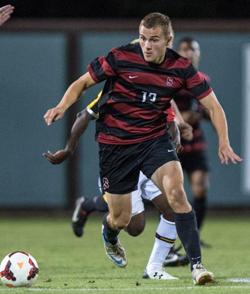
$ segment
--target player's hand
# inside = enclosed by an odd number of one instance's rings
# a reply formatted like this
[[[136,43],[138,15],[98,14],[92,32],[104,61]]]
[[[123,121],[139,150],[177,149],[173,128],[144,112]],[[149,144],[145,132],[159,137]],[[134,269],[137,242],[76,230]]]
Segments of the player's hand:
[[[7,21],[10,17],[14,10],[14,6],[10,5],[6,5],[2,7],[0,7],[0,26]]]
[[[46,158],[50,163],[55,164],[59,164],[66,160],[71,154],[71,152],[69,150],[65,149],[61,150],[56,151],[58,152],[52,153],[49,151],[45,153],[43,153],[44,158]]]
[[[57,120],[61,119],[63,116],[65,112],[65,111],[62,107],[58,106],[55,107],[48,110],[47,111],[44,116],[44,119],[46,123],[48,126],[50,125]]]
[[[180,132],[176,122],[174,121],[167,123],[167,130],[170,137],[171,141],[173,144],[177,152],[178,152],[182,149],[180,136]]]
[[[222,144],[219,146],[219,150],[218,153],[221,163],[222,164],[226,164],[226,165],[232,162],[232,163],[237,164],[237,163],[242,161],[242,160],[233,150],[229,144]]]
[[[193,129],[191,125],[187,123],[181,123],[178,125],[180,132],[181,138],[185,139],[183,140],[191,141],[193,138]]]

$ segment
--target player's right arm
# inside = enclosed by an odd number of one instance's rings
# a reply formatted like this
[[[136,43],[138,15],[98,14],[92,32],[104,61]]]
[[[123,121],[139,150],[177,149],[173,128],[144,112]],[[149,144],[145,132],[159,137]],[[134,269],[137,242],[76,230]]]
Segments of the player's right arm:
[[[57,106],[47,111],[44,116],[45,122],[49,125],[55,121],[63,117],[65,112],[71,105],[77,101],[83,91],[84,91],[95,84],[103,81],[111,77],[116,76],[117,64],[117,57],[116,57],[118,50],[114,48],[110,51],[106,57],[98,57],[91,62],[88,66],[88,72],[86,73],[77,80],[71,84],[65,93],[63,97]]]
[[[78,79],[71,84],[65,93],[58,105],[48,110],[47,111],[44,116],[44,119],[48,126],[49,125],[50,125],[55,121],[62,118],[65,112],[70,106],[76,102],[82,93],[83,92],[87,89],[92,86],[96,83],[88,72],[87,72]]]
[[[69,156],[73,154],[80,138],[87,128],[90,121],[91,120],[98,118],[98,102],[101,96],[101,91],[98,96],[82,111],[78,114],[76,119],[72,127],[71,132],[66,145],[64,149],[59,150],[53,153],[49,151],[43,154],[43,155],[50,163],[55,164],[59,164],[66,160]]]

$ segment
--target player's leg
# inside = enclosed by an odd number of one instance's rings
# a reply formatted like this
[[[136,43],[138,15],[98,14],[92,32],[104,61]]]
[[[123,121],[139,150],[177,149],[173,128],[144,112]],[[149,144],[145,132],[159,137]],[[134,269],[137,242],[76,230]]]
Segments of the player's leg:
[[[188,201],[183,186],[183,174],[181,166],[178,161],[170,161],[159,167],[152,175],[152,179],[161,190],[164,191],[167,196],[168,202],[174,212],[176,226],[179,237],[181,241],[190,260],[193,279],[196,284],[203,284],[212,280],[213,280],[213,274],[209,272],[205,269],[201,263],[201,253],[199,240],[199,236],[197,227],[195,215],[193,211],[191,206]]]
[[[133,191],[131,194],[132,216],[128,226],[125,229],[130,236],[137,236],[142,233],[145,227],[145,221],[144,206],[143,201],[141,195],[142,195],[141,184],[141,177],[139,177],[138,185],[137,190]]]
[[[121,229],[127,228],[131,218],[131,193],[136,190],[139,177],[139,164],[138,157],[140,153],[140,148],[138,151],[138,145],[136,144],[126,146],[122,145],[112,145],[99,143],[100,177],[103,190],[105,194],[105,200],[108,202],[109,214],[104,217],[102,234],[105,248],[108,256],[117,266],[122,267],[126,266],[127,262],[125,251],[121,246],[118,239],[118,235]]]
[[[72,229],[74,233],[77,237],[81,237],[84,233],[84,227],[90,214],[95,211],[102,212],[108,212],[108,206],[106,202],[103,197],[104,196],[97,196],[90,198],[86,198],[82,196],[82,197],[78,198],[76,202],[75,208],[72,217]]]
[[[209,177],[208,172],[201,170],[197,170],[192,172],[189,176],[192,193],[194,198],[193,201],[193,207],[195,211],[197,220],[197,224],[199,231],[202,225],[206,214],[207,208],[207,194],[209,186]]]
[[[113,194],[106,192],[105,194],[109,209],[109,213],[104,216],[102,230],[102,235],[106,252],[107,255],[112,262],[116,265],[120,267],[125,267],[127,264],[127,260],[124,248],[120,244],[118,237],[120,230],[124,229],[129,224],[131,217],[131,197],[130,193],[125,194],[121,195],[117,194]]]
[[[188,154],[182,156],[184,160],[180,162],[182,162],[182,166],[187,173],[189,180],[191,189],[193,196],[193,208],[196,214],[198,230],[200,231],[207,211],[207,194],[209,187],[209,173],[208,175],[209,167],[206,155],[204,151],[200,152],[195,152]],[[201,245],[206,244],[203,242],[201,242]]]
[[[161,214],[160,220],[156,231],[154,244],[144,273],[143,278],[158,279],[176,279],[167,273],[163,269],[163,263],[171,248],[176,238],[176,232],[175,225],[173,221],[173,214],[167,203],[166,198],[161,192],[155,184],[142,173],[140,173],[140,178],[139,183],[141,188],[141,192],[143,199],[147,200],[152,202]]]
[[[171,248],[174,244],[177,235],[176,230],[175,223],[167,220],[161,215],[159,223],[156,231],[154,244],[144,273],[143,278],[157,279],[172,280],[177,278],[169,274],[163,269],[163,265],[166,257],[168,255]]]
[[[166,201],[166,195],[160,195],[151,200],[160,213],[161,215],[161,220],[159,226],[159,230],[163,230],[161,235],[157,228],[154,246],[153,248],[158,247],[160,251],[165,253],[159,255],[157,254],[153,255],[153,250],[150,259],[154,262],[161,263],[161,266],[166,266],[170,264],[171,266],[175,265],[185,265],[189,263],[187,256],[176,252],[175,247],[175,241],[177,237],[176,227],[174,220],[174,214],[168,203]]]
[[[161,195],[151,200],[163,217],[163,219],[167,220],[166,229],[165,227],[166,234],[165,238],[170,238],[170,234],[172,234],[173,226],[170,225],[173,224],[175,225],[174,219],[174,215],[173,211],[165,200],[166,196],[162,195]],[[163,261],[163,265],[166,266],[182,266],[187,265],[189,264],[189,260],[187,256],[187,255],[180,254],[175,248],[175,244],[172,244],[165,252],[169,253],[165,256],[165,260]]]

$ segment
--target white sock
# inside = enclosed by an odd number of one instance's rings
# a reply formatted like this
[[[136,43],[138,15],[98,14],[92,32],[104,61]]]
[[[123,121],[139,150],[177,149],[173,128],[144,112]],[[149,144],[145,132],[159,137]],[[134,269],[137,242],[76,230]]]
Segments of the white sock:
[[[154,270],[158,270],[162,269],[163,263],[175,241],[177,237],[176,227],[174,222],[172,222],[168,221],[161,216],[159,224],[156,231],[156,235],[154,245],[148,262],[147,267],[146,266],[147,271]]]

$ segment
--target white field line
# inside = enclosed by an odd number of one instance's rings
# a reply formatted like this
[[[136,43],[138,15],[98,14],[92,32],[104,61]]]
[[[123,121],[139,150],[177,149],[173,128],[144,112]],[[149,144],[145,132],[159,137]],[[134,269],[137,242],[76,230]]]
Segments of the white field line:
[[[73,292],[95,292],[93,291],[99,292],[103,291],[104,292],[112,291],[115,292],[119,292],[140,291],[158,291],[185,290],[198,290],[202,288],[200,287],[202,286],[194,286],[168,287],[170,286],[162,287],[153,287],[149,288],[149,287],[146,288],[138,286],[139,287],[123,288],[116,288],[118,289],[110,288],[57,288],[27,288],[26,289],[27,291],[32,292],[53,292],[51,291],[57,292],[61,291],[66,292],[70,291]],[[204,290],[204,288],[208,290],[211,289],[250,289],[250,285],[231,285],[213,286],[209,285],[211,286],[206,286],[202,287]],[[26,288],[8,288],[7,287],[5,288],[0,288],[0,292],[4,292],[14,290],[22,290]]]
[[[71,288],[72,289],[62,288],[60,289],[56,288],[52,289],[48,288],[33,288],[27,289],[28,291],[33,292],[40,292],[45,291],[49,292],[56,291],[62,291],[69,292],[67,291],[78,292],[95,292],[93,291],[100,292],[106,292],[110,291],[117,292],[141,291],[146,291],[144,292],[151,291],[158,291],[185,290],[193,290],[197,289],[197,290],[201,289],[200,286],[195,286],[167,287],[169,286],[163,287],[156,287],[146,288],[138,286],[139,287],[123,288],[119,288],[115,289],[111,288]],[[229,286],[224,285],[222,286],[211,286],[205,287],[207,290],[212,289],[250,289],[250,285],[227,285]]]

